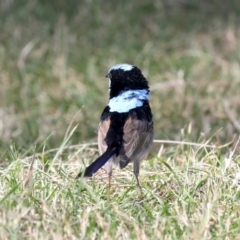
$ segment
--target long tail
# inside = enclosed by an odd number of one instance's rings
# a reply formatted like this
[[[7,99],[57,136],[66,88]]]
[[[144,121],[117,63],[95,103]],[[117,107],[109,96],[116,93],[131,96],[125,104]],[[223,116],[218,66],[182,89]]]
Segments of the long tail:
[[[82,177],[80,176],[86,177],[90,177],[100,169],[115,153],[116,155],[116,147],[112,148],[109,148],[98,158],[90,165],[86,168],[84,172],[80,172],[76,177],[76,179]]]

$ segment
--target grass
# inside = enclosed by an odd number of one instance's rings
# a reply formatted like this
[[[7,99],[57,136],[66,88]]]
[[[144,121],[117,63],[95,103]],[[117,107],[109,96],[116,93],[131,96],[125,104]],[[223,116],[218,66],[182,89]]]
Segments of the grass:
[[[237,1],[176,1],[123,1],[116,3],[101,1],[55,1],[2,0],[0,4],[0,148],[0,239],[206,239],[239,239],[239,211],[239,114],[240,110],[239,89],[240,62],[239,25],[240,10]],[[216,146],[227,145],[223,148],[211,148],[199,146],[154,143],[149,160],[142,163],[140,179],[145,196],[141,198],[130,166],[122,171],[115,169],[111,189],[108,193],[106,174],[101,170],[93,179],[76,181],[72,178],[97,156],[96,133],[100,114],[108,99],[107,93],[108,83],[104,77],[109,67],[119,62],[129,62],[141,68],[149,81],[152,92],[151,102],[155,123],[155,139],[182,141]]]
[[[115,238],[122,239],[237,239],[239,235],[239,157],[235,156],[235,152],[228,152],[224,157],[219,150],[213,149],[209,150],[203,147],[191,148],[187,147],[163,148],[161,155],[144,162],[141,171],[141,182],[144,194],[143,199],[136,185],[134,176],[129,168],[123,171],[115,170],[110,192],[108,190],[107,176],[102,170],[92,179],[75,181],[73,177],[83,165],[79,160],[87,161],[96,157],[96,149],[94,145],[82,144],[69,149],[64,147],[48,153],[37,154],[23,158],[14,156],[17,152],[13,152],[12,164],[1,170],[1,194],[2,198],[0,203],[1,219],[1,239],[111,239]],[[58,154],[57,160],[52,165],[51,160]]]

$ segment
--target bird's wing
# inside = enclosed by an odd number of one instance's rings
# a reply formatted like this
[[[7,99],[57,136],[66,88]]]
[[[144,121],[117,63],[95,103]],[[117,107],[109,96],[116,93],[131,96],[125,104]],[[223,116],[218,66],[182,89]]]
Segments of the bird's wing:
[[[148,153],[152,143],[153,139],[153,122],[143,121],[145,120],[139,120],[135,118],[129,117],[125,123],[123,130],[124,133],[123,138],[124,139],[123,148],[121,149],[119,157],[120,157],[120,168],[124,168],[130,161],[141,161]]]
[[[103,121],[99,124],[98,135],[98,143],[99,153],[102,154],[106,151],[107,147],[107,145],[105,141],[105,138],[107,134],[108,130],[110,126],[110,118],[107,119]]]

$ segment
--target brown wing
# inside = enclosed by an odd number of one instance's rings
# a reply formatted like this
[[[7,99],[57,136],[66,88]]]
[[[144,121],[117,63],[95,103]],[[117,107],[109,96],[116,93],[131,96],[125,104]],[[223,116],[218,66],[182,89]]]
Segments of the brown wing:
[[[105,139],[107,132],[110,126],[110,120],[109,118],[103,121],[99,124],[98,135],[98,146],[100,155],[104,153],[106,151],[107,147],[107,145],[104,139]]]
[[[151,145],[153,141],[153,122],[150,122],[139,120],[135,118],[129,117],[126,122],[123,129],[124,133],[123,137],[124,139],[124,143],[123,147],[120,152],[119,159],[120,157],[120,168],[124,168],[128,163],[136,160],[140,162],[142,160],[146,157],[150,149]]]
[[[100,155],[102,155],[107,149],[107,145],[105,141],[106,136],[110,126],[110,118],[107,118],[107,119],[101,122],[100,121],[98,132],[98,146]],[[109,176],[110,175],[112,174],[112,160],[110,159],[104,166],[105,169]]]

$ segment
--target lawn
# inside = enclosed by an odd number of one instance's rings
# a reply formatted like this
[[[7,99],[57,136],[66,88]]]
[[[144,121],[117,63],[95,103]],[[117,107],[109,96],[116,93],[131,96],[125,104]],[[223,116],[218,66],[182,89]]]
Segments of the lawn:
[[[186,0],[156,1],[140,0],[112,2],[108,1],[47,0],[2,0],[0,4],[0,217],[0,239],[240,239],[239,187],[240,173],[239,141],[240,127],[240,100],[239,95],[240,77],[240,6],[235,0],[225,1],[221,0],[203,1]],[[102,169],[91,179],[75,181],[75,175],[98,156],[96,139],[99,117],[108,100],[108,81],[104,77],[111,66],[124,62],[130,63],[139,67],[149,81],[151,92],[150,102],[154,116],[155,130],[155,141],[147,161],[142,162],[140,180],[143,190],[143,197],[137,187],[131,165],[124,170],[114,169],[112,184],[109,191],[106,174]]]

